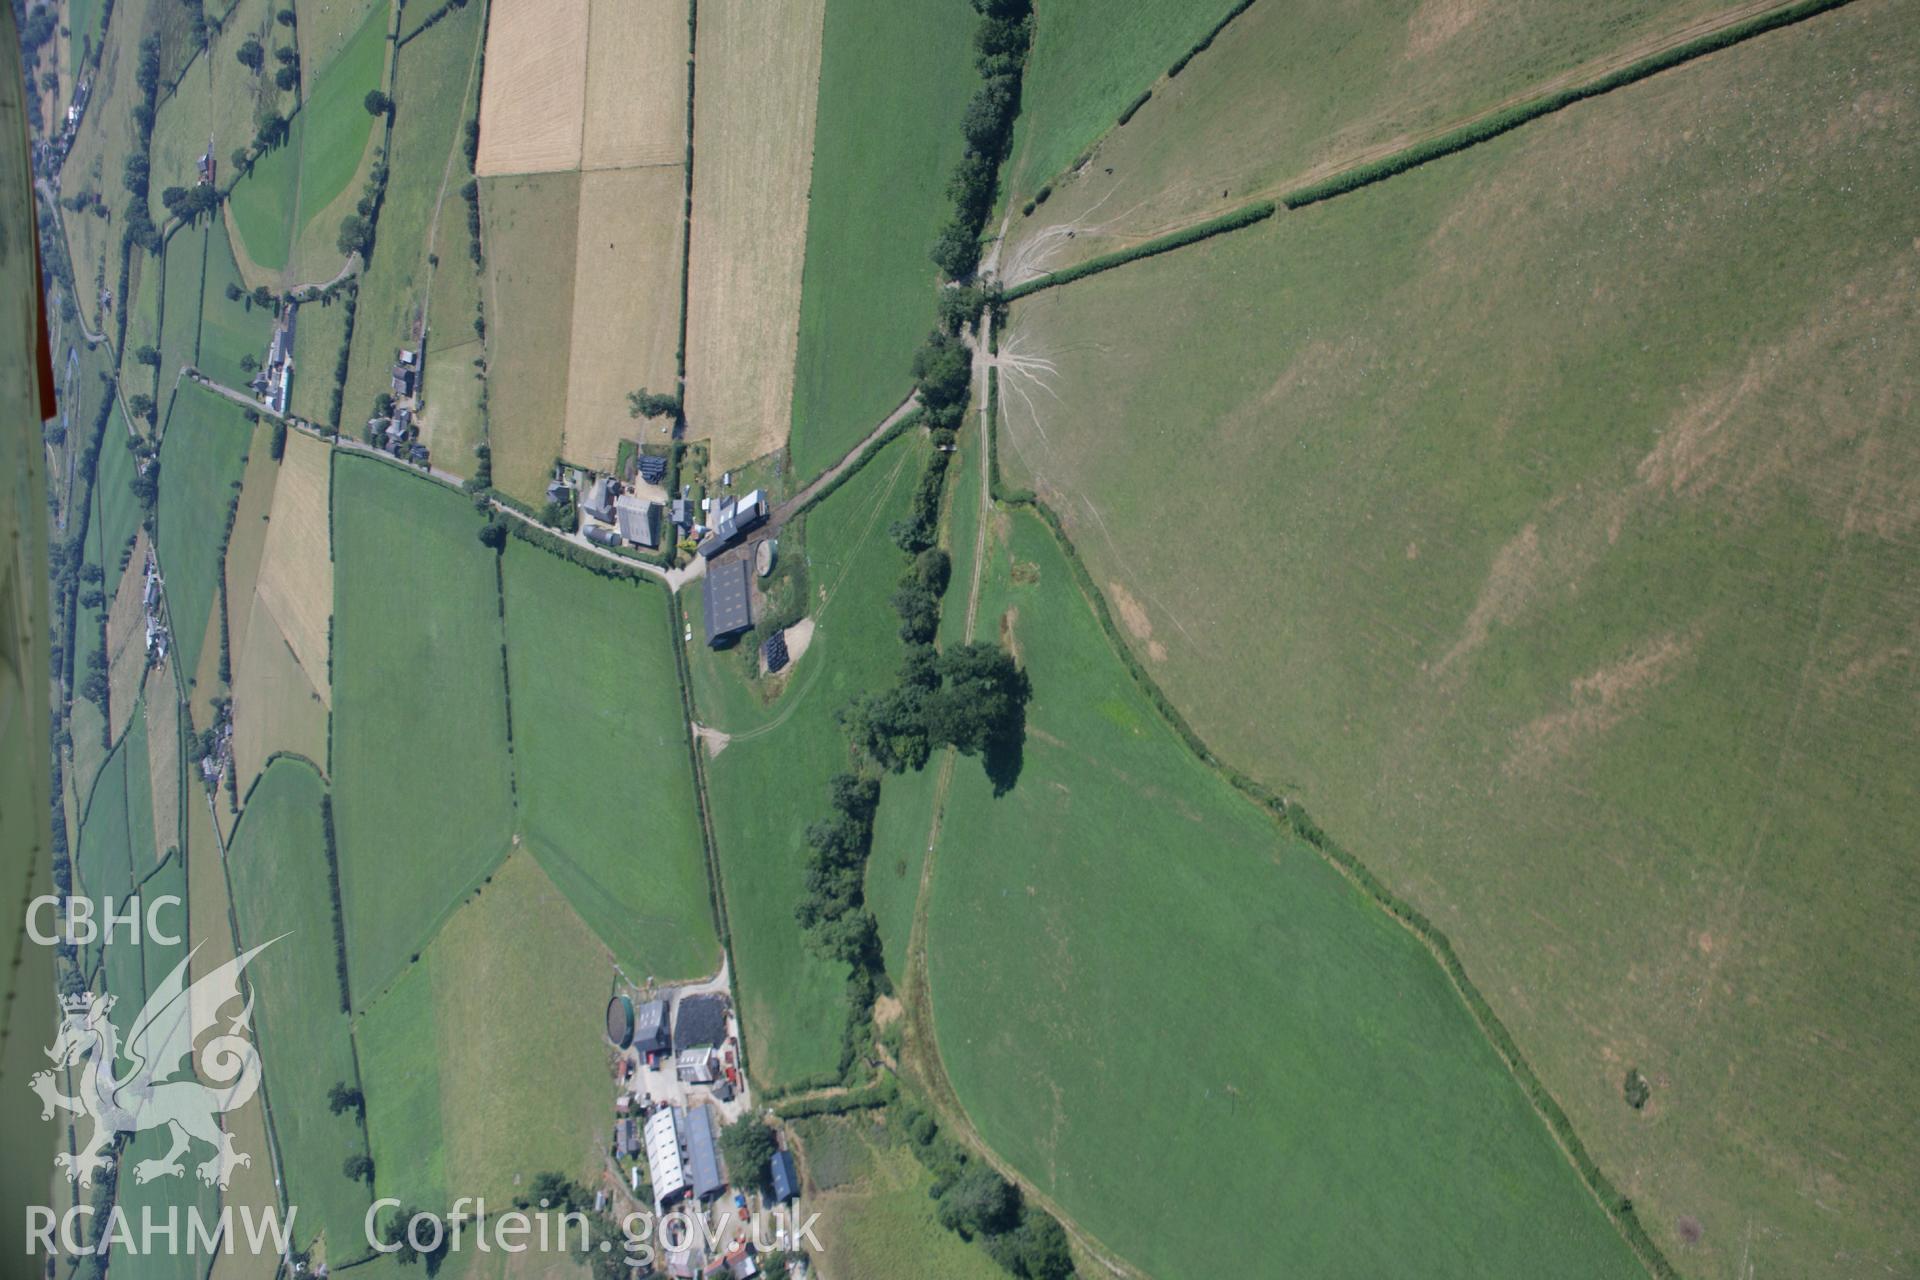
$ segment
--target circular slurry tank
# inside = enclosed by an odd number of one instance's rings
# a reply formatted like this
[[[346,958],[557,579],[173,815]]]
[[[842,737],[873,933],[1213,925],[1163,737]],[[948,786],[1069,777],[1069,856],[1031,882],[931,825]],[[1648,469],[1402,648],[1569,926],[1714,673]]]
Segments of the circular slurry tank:
[[[617,995],[610,1000],[606,1015],[606,1031],[608,1039],[618,1048],[624,1050],[632,1044],[634,1029],[634,1010],[630,998],[625,995]]]

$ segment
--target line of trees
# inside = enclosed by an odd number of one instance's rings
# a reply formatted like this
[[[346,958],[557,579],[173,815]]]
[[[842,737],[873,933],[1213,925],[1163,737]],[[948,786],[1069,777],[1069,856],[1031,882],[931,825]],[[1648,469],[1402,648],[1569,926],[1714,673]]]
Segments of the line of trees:
[[[976,66],[983,80],[964,112],[961,125],[967,148],[948,183],[947,193],[954,206],[953,215],[938,236],[931,252],[932,260],[951,281],[969,280],[978,266],[982,232],[996,200],[1000,167],[1006,156],[1013,123],[1020,106],[1022,68],[1031,38],[1031,0],[972,0],[981,19],[975,33]]]
[[[936,1215],[942,1226],[968,1240],[978,1240],[986,1252],[1007,1272],[1024,1280],[1066,1280],[1075,1273],[1066,1233],[1055,1218],[1030,1202],[992,1167],[940,1132],[934,1116],[905,1098],[896,1106],[894,1118],[904,1133],[910,1150],[934,1178],[929,1193],[934,1200]]]

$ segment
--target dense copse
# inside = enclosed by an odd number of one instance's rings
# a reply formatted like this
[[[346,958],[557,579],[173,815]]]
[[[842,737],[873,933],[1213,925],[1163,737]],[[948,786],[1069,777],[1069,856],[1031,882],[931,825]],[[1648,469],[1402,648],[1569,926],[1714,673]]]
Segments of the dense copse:
[[[122,181],[131,198],[124,219],[122,238],[122,297],[128,268],[127,254],[131,246],[139,245],[151,253],[159,253],[162,239],[148,211],[148,185],[150,172],[151,136],[157,110],[157,97],[160,75],[160,47],[157,37],[149,36],[140,43],[136,67],[136,81],[142,96],[132,109],[136,143],[124,166]]]
[[[1031,38],[1031,0],[972,0],[982,19],[975,33],[976,65],[983,79],[961,118],[966,150],[948,182],[947,193],[955,208],[931,250],[932,259],[948,279],[961,282],[971,277],[979,264],[981,235],[997,196],[997,175],[1010,142],[1013,121],[1019,112],[1022,68]]]
[[[864,874],[881,787],[877,778],[843,771],[828,783],[833,816],[810,824],[806,833],[808,852],[804,892],[795,912],[812,950],[860,969],[876,964],[879,950],[877,924],[864,902]]]

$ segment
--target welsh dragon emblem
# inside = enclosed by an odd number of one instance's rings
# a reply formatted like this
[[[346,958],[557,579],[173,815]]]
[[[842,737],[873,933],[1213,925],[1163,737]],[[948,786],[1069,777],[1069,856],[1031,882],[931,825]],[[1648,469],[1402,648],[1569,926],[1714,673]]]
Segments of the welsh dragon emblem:
[[[56,1109],[91,1118],[94,1125],[76,1153],[60,1152],[55,1162],[78,1186],[89,1186],[96,1172],[112,1165],[108,1152],[118,1134],[170,1128],[172,1144],[166,1155],[134,1164],[136,1183],[185,1173],[181,1159],[196,1141],[212,1146],[214,1154],[196,1167],[200,1181],[226,1189],[236,1167],[251,1164],[216,1118],[245,1104],[258,1090],[263,1064],[250,1038],[252,999],[195,1053],[196,1046],[205,1034],[221,1028],[220,1010],[242,999],[239,974],[270,942],[250,950],[189,984],[186,976],[197,946],[160,982],[127,1031],[124,1046],[110,1017],[116,998],[85,993],[62,1001],[64,1018],[54,1045],[45,1052],[60,1070],[79,1069],[78,1091],[70,1096],[57,1091],[55,1071],[40,1071],[29,1082],[43,1102],[42,1119],[52,1119]]]

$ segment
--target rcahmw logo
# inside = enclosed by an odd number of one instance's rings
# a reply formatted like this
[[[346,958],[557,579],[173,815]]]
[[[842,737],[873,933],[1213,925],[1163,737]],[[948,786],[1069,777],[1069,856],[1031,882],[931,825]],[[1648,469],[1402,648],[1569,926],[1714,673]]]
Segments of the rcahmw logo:
[[[236,1168],[251,1164],[252,1156],[238,1149],[217,1118],[245,1105],[259,1089],[263,1063],[250,1037],[252,1005],[240,987],[241,973],[275,938],[188,982],[187,974],[201,947],[196,946],[157,984],[123,1036],[110,1016],[117,997],[84,992],[63,1000],[61,1028],[47,1054],[55,1069],[35,1073],[29,1085],[43,1100],[42,1119],[65,1112],[92,1125],[55,1163],[78,1187],[90,1186],[99,1172],[112,1168],[119,1136],[164,1130],[171,1142],[165,1153],[133,1164],[135,1183],[185,1175],[184,1156],[211,1149],[194,1170],[201,1183],[225,1190]],[[224,1207],[211,1224],[195,1209],[143,1210],[138,1221],[118,1207],[102,1211],[82,1203],[57,1216],[48,1207],[28,1206],[28,1250],[64,1248],[69,1253],[122,1248],[132,1252],[189,1252],[222,1239],[227,1250],[234,1247],[233,1211]],[[283,1254],[295,1211],[290,1208],[284,1224],[271,1209],[240,1214],[250,1239]],[[169,941],[156,928],[155,911],[171,899],[155,899],[147,913],[148,934],[153,941]],[[138,932],[138,906],[125,915],[108,914],[108,929],[131,918]],[[74,935],[75,912],[69,904],[67,934]],[[239,1011],[223,1021],[222,1012],[238,1002]],[[39,940],[35,912],[29,930]],[[104,1211],[105,1224],[89,1222]]]

